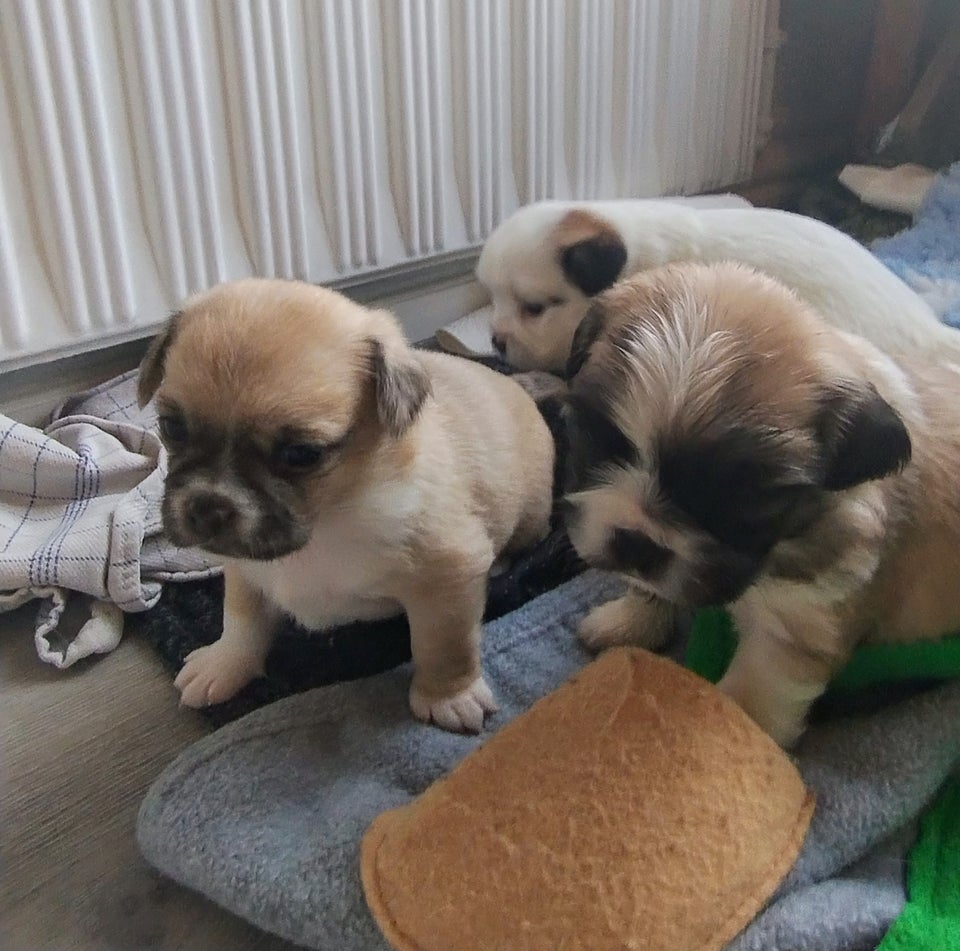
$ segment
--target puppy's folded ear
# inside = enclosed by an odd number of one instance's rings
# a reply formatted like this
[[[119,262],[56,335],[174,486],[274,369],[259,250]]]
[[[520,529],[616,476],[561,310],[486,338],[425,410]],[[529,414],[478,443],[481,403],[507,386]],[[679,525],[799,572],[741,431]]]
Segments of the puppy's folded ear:
[[[587,296],[594,296],[612,285],[620,275],[627,260],[627,251],[621,236],[611,224],[586,210],[576,209],[567,214],[557,226],[557,239],[560,250],[559,263],[568,281],[578,288]]]
[[[873,385],[856,383],[837,387],[826,395],[817,422],[817,436],[823,447],[823,464],[822,485],[829,490],[843,490],[864,482],[880,478],[901,470],[910,461],[912,448],[909,434],[902,420],[890,404],[882,398]]]
[[[171,316],[164,330],[152,340],[140,365],[137,388],[138,405],[141,409],[148,403],[158,388],[163,378],[164,372],[164,363],[168,349],[173,340],[183,314],[178,312]]]
[[[575,331],[565,372],[567,378],[572,379],[580,370],[588,358],[591,348],[602,332],[604,328],[605,313],[603,307],[595,301],[590,307]]]
[[[431,389],[429,377],[413,357],[406,344],[378,337],[369,337],[368,341],[370,366],[374,382],[378,416],[382,424],[393,437],[400,437],[416,419]]]

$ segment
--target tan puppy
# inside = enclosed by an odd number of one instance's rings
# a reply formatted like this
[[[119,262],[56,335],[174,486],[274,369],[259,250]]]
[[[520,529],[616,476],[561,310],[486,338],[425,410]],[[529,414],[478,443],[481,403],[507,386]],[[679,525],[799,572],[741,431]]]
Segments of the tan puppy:
[[[533,545],[548,532],[554,442],[533,401],[509,378],[459,358],[411,350],[390,313],[364,309],[332,291],[304,283],[250,279],[220,286],[189,301],[154,342],[141,367],[139,398],[144,404],[156,391],[161,433],[170,457],[162,515],[165,529],[177,544],[200,547],[225,558],[224,630],[219,640],[190,654],[176,681],[185,704],[197,706],[224,701],[262,671],[277,616],[283,611],[311,630],[407,613],[415,670],[409,698],[414,715],[453,731],[478,731],[496,703],[481,674],[479,645],[488,571],[497,555]]]
[[[571,406],[570,535],[577,550],[588,562],[626,574],[634,586],[625,597],[593,611],[581,632],[594,648],[637,640],[653,646],[669,632],[672,606],[729,605],[742,639],[721,687],[779,742],[790,745],[801,733],[808,708],[859,641],[933,639],[960,628],[960,405],[960,366],[913,357],[895,363],[865,340],[833,329],[786,287],[740,265],[675,265],[623,282],[598,297],[574,344]]]

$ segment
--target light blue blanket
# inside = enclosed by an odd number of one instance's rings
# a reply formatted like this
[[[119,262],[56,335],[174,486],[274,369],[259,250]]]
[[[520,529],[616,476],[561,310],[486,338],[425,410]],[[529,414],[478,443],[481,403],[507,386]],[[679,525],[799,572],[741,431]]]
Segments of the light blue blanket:
[[[871,247],[876,256],[924,298],[944,322],[960,329],[960,161],[936,178],[927,195],[912,227],[893,236],[875,241]]]
[[[265,929],[319,951],[378,951],[387,947],[367,910],[359,879],[359,841],[370,822],[382,811],[409,801],[486,739],[454,735],[415,722],[407,712],[408,665],[365,680],[319,688],[258,709],[186,750],[153,785],[139,813],[138,836],[144,854],[159,870]],[[953,683],[867,716],[839,719],[810,729],[798,751],[798,767],[818,798],[813,820],[798,861],[773,902],[730,946],[729,951],[862,951],[874,948],[904,905],[903,859],[913,839],[913,824],[960,757],[960,683]],[[488,727],[495,731],[572,675],[589,660],[574,638],[575,627],[589,606],[609,598],[619,585],[609,578],[590,571],[486,627],[483,650],[484,670],[503,708]]]

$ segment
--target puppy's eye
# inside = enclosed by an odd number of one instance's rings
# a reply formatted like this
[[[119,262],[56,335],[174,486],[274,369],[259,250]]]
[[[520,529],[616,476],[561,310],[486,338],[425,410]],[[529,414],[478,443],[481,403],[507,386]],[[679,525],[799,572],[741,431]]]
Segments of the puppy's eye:
[[[537,317],[542,315],[547,306],[545,303],[526,301],[521,301],[520,306],[521,314],[526,317]]]
[[[160,433],[165,442],[169,444],[181,444],[187,440],[188,432],[186,423],[182,416],[174,414],[165,414],[159,417],[158,424]]]
[[[298,444],[289,444],[279,447],[276,453],[276,458],[281,465],[291,469],[303,470],[315,467],[326,457],[327,447],[315,444],[300,443]]]

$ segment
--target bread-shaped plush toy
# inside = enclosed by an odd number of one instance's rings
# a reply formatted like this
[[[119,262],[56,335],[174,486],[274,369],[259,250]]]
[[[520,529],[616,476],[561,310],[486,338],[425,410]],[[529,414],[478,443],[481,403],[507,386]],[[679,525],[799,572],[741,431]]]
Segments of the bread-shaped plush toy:
[[[793,864],[809,823],[814,802],[789,759],[737,706],[707,682],[670,661],[639,649],[612,649],[499,732],[410,804],[384,813],[372,823],[362,842],[361,871],[367,903],[390,944],[401,951],[708,951],[721,948],[756,915]]]

